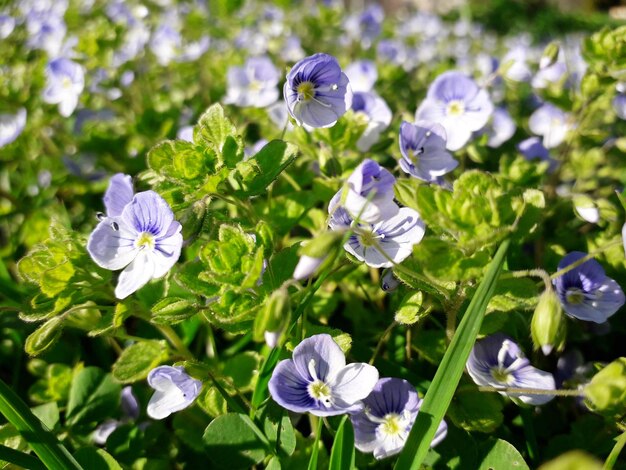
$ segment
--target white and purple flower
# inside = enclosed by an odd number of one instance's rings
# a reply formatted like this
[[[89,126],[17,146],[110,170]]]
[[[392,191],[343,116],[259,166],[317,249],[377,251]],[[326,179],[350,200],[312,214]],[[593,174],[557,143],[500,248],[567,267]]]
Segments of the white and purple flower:
[[[387,170],[371,159],[365,159],[353,172],[347,179],[345,189],[338,191],[329,203],[329,213],[333,214],[336,208],[340,206],[344,208],[351,219],[366,222],[373,223],[394,215],[398,212],[398,207],[394,201],[394,191],[395,177]]]
[[[516,401],[535,406],[544,404],[553,399],[554,395],[549,394],[550,390],[555,390],[555,381],[553,375],[532,366],[519,347],[512,339],[501,333],[497,333],[477,342],[473,348],[466,364],[467,370],[474,382],[480,386],[523,388],[546,390],[546,394],[501,393]]]
[[[150,372],[147,379],[149,384],[155,391],[148,404],[147,409],[147,413],[151,418],[159,420],[167,417],[173,413],[184,409],[191,405],[199,394],[202,388],[202,382],[191,377],[185,372],[183,367],[159,366]]]
[[[502,107],[495,107],[492,118],[488,123],[485,129],[488,136],[487,146],[491,148],[497,148],[510,139],[514,134],[516,130],[516,124],[506,109]]]
[[[43,101],[50,104],[58,104],[60,114],[65,117],[69,117],[73,112],[77,106],[79,97],[84,88],[84,71],[82,66],[66,58],[59,58],[49,62],[46,68],[47,85],[43,93]]]
[[[371,92],[378,77],[376,66],[372,61],[366,60],[359,60],[348,65],[345,69],[345,73],[349,80],[353,92]]]
[[[266,107],[277,101],[279,96],[278,85],[280,76],[278,71],[269,58],[265,56],[249,58],[242,67],[236,66],[230,67],[227,73],[227,79],[228,89],[224,102],[242,107]]]
[[[392,113],[386,102],[377,93],[371,92],[354,92],[352,102],[352,110],[357,113],[361,113],[367,118],[367,126],[363,133],[359,138],[356,144],[359,151],[366,152],[379,140],[380,134],[390,125],[392,118]]]
[[[367,453],[373,452],[375,459],[382,459],[399,453],[404,446],[417,415],[422,402],[413,386],[405,380],[397,378],[381,378],[376,384],[369,396],[363,400],[364,409],[360,412],[350,416],[355,434],[355,447],[362,452]],[[439,425],[431,445],[433,447],[443,440],[447,433],[447,424],[443,420]]]
[[[129,177],[118,174],[113,177],[105,195],[104,200],[107,211],[107,217],[101,217],[101,221],[91,234],[88,241],[87,250],[94,261],[101,267],[111,270],[123,269],[119,277],[115,292],[116,298],[123,299],[135,292],[151,280],[165,276],[179,258],[183,242],[180,223],[174,220],[174,216],[167,202],[153,191],[141,192],[133,196],[133,190]]]
[[[362,402],[371,392],[379,378],[377,368],[365,363],[354,363],[346,365],[345,355],[329,334],[318,334],[305,339],[293,350],[293,358],[281,361],[274,370],[268,386],[271,396],[279,405],[293,412],[302,413],[309,412],[314,415],[324,417],[359,411],[362,407]]]
[[[402,158],[399,162],[400,167],[404,172],[424,181],[435,182],[440,177],[452,171],[458,166],[458,162],[446,150],[446,131],[441,124],[419,121],[415,125],[405,121],[400,125],[399,142]]]
[[[543,137],[543,145],[548,149],[556,147],[563,142],[567,134],[572,128],[570,115],[550,103],[546,103],[532,113],[529,119],[529,127],[532,132]]]
[[[447,149],[453,151],[458,150],[470,140],[473,131],[477,131],[484,127],[493,111],[493,105],[486,90],[478,86],[474,80],[458,71],[448,71],[438,76],[430,86],[425,100],[421,104],[416,113],[416,121],[422,120],[441,124],[445,128],[447,137]]]
[[[13,142],[22,132],[25,126],[27,113],[25,108],[21,108],[14,114],[4,113],[0,114],[0,148]]]
[[[616,281],[606,276],[605,272],[600,263],[593,259],[589,259],[553,281],[558,296],[566,314],[576,319],[598,323],[603,323],[621,308],[625,301],[624,293]],[[587,255],[582,252],[571,252],[562,259],[558,266],[558,271],[576,262]]]
[[[328,54],[320,53],[307,57],[295,64],[288,74],[283,92],[290,115],[296,120],[299,125],[305,124],[315,128],[324,127],[331,127],[351,107],[352,93],[347,76],[342,71],[336,59]]]

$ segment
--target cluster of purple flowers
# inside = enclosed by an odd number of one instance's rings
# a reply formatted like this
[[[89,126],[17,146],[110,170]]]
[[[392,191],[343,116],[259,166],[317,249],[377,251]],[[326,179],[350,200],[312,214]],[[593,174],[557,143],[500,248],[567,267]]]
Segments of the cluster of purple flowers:
[[[292,358],[281,361],[275,368],[269,383],[270,394],[275,401],[288,410],[299,413],[310,413],[317,416],[333,416],[349,413],[355,432],[355,446],[363,452],[373,452],[375,457],[379,459],[396,454],[402,449],[421,405],[421,401],[415,389],[406,381],[398,378],[380,378],[377,368],[364,363],[353,363],[346,365],[345,355],[329,334],[319,334],[305,339],[294,349]],[[436,445],[445,437],[447,426],[443,421],[431,445]]]

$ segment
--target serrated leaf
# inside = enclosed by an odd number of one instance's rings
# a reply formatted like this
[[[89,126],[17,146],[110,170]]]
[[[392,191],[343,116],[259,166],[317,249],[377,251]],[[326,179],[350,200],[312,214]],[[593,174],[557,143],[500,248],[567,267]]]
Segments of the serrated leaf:
[[[136,343],[125,349],[112,367],[112,374],[116,381],[123,383],[131,383],[145,379],[150,371],[161,363],[166,356],[167,347],[164,341],[148,340]]]
[[[223,150],[228,137],[232,137],[236,136],[237,130],[231,121],[225,117],[223,107],[217,103],[208,108],[200,118],[197,125],[194,129],[194,141],[200,145],[204,144],[216,152],[219,158],[223,161]]]

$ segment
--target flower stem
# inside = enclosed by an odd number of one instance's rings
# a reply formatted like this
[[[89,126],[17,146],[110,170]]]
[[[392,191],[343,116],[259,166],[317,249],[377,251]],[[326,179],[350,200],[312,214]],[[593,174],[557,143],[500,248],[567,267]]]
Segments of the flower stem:
[[[374,352],[369,362],[370,365],[373,365],[375,360],[379,353],[383,345],[387,341],[389,336],[393,329],[397,324],[394,320],[382,334],[378,342]]]
[[[526,438],[526,445],[529,457],[532,462],[537,462],[539,455],[538,445],[532,419],[532,413],[531,409],[525,408],[520,408],[520,413],[522,420],[524,431]]]
[[[173,328],[167,325],[154,325],[167,340],[175,349],[177,353],[187,360],[193,360],[194,356],[183,342]]]
[[[594,251],[588,254],[584,257],[559,270],[550,277],[551,279],[555,279],[563,275],[581,265],[585,262],[595,257],[599,254],[606,250],[615,246],[622,243],[622,239],[617,239]]]
[[[525,388],[503,387],[479,386],[478,389],[483,392],[496,392],[511,393],[529,395],[544,395],[559,396],[580,397],[584,396],[583,390],[551,390],[541,389]]]
[[[604,463],[603,470],[612,470],[622,450],[626,444],[626,430],[616,439],[616,442],[611,452]]]

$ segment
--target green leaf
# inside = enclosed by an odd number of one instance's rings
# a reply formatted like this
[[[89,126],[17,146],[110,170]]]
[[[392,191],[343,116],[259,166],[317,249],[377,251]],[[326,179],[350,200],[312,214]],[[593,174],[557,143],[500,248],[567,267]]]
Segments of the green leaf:
[[[227,359],[224,365],[223,373],[232,379],[232,384],[241,392],[246,392],[250,390],[254,387],[260,363],[260,356],[254,351],[247,351]]]
[[[200,118],[197,125],[194,129],[194,141],[199,145],[203,144],[215,152],[220,160],[224,161],[223,151],[226,143],[229,138],[234,139],[237,132],[236,128],[230,120],[225,117],[223,107],[217,103],[208,108],[208,109]],[[227,153],[232,152],[232,148],[227,147]],[[232,157],[226,164],[232,163]]]
[[[34,415],[49,429],[53,431],[59,422],[60,418],[59,410],[58,406],[56,402],[50,402],[42,405],[36,406],[31,409]]]
[[[114,381],[111,375],[96,367],[87,367],[76,372],[72,382],[66,412],[66,422],[70,427],[80,423],[102,421],[105,417],[110,416],[111,410],[116,408],[119,404],[121,391],[121,386]]]
[[[296,448],[296,435],[288,413],[285,409],[276,404],[274,401],[270,400],[263,408],[261,412],[261,420],[263,424],[263,431],[268,438],[272,447],[283,452],[287,455],[292,455]]]
[[[247,416],[237,413],[231,413],[215,418],[207,427],[203,436],[206,452],[210,460],[218,467],[233,469],[248,468],[261,462],[266,454],[266,446],[261,437],[250,425],[250,420]]]
[[[39,459],[32,455],[0,444],[0,466],[3,468],[15,468],[12,466],[6,464],[12,464],[18,468],[21,468],[29,470],[46,470],[46,468]]]
[[[44,428],[40,420],[38,420],[25,403],[20,399],[16,393],[12,390],[0,378],[0,412],[27,440],[34,451],[48,469],[79,470],[84,469],[71,455],[63,445],[58,441],[54,435]]]
[[[481,392],[476,389],[458,391],[451,403],[446,416],[458,427],[470,432],[476,431],[486,433],[492,433],[502,424],[504,417],[502,412],[503,404],[501,397],[497,394]]]
[[[394,468],[398,470],[410,469],[415,470],[419,469],[429,449],[433,438],[440,423],[444,416],[451,401],[480,328],[481,323],[489,301],[494,292],[497,280],[502,269],[510,242],[506,239],[500,246],[489,266],[487,273],[477,290],[465,313],[446,353],[427,392],[415,422],[408,437],[406,444],[397,461]]]
[[[202,178],[212,169],[210,162],[205,162],[205,155],[195,147],[192,143],[179,140],[172,141],[168,140],[158,144],[149,151],[147,159],[149,167],[155,171],[161,176],[174,181],[187,181]]]
[[[104,449],[100,449],[93,447],[83,447],[77,451],[74,455],[77,461],[87,469],[92,470],[122,470],[122,468],[118,462],[108,453]]]
[[[125,383],[131,383],[145,379],[150,371],[161,363],[166,356],[167,348],[165,341],[150,340],[135,343],[124,350],[113,366],[112,371],[113,376],[118,382]]]
[[[155,304],[152,308],[152,322],[159,324],[171,325],[181,322],[194,315],[198,312],[198,305],[186,299],[175,297],[166,297]]]
[[[514,469],[525,470],[529,470],[528,466],[519,452],[515,447],[506,441],[501,439],[493,439],[484,444],[483,448],[487,448],[484,453],[478,470],[510,470]]]
[[[32,356],[38,356],[54,345],[61,333],[63,321],[63,317],[59,316],[50,319],[29,335],[26,340],[24,348],[27,353]]]
[[[354,433],[351,423],[347,416],[344,416],[335,435],[330,457],[330,461],[329,470],[350,470],[355,468],[355,456]]]
[[[72,278],[75,272],[74,268],[71,262],[68,260],[44,272],[41,278],[41,283],[40,285],[42,292],[50,297],[54,297],[60,293],[65,289]]]
[[[243,161],[237,164],[235,169],[229,174],[229,181],[235,192],[240,197],[252,196],[263,194],[269,184],[273,182],[284,169],[294,161],[298,153],[298,149],[295,145],[279,140],[273,140],[265,146],[253,157],[246,161]]]

